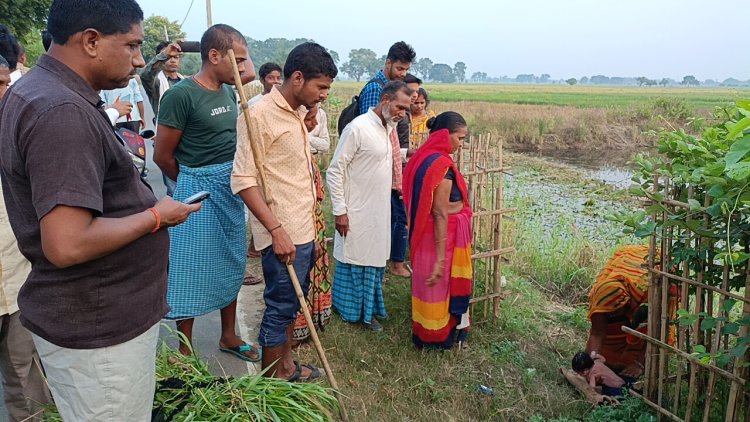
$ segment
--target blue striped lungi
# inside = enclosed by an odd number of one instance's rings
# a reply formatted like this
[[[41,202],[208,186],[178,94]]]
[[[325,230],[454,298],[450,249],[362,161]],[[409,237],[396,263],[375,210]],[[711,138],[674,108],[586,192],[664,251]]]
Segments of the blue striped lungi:
[[[176,189],[173,198],[179,202],[200,191],[210,191],[210,197],[204,201],[200,211],[191,215],[185,223],[169,229],[171,242],[168,278],[167,300],[171,309],[165,319],[187,319],[224,308],[236,299],[242,284],[246,263],[246,227],[243,201],[231,192],[230,179],[233,162],[193,168],[181,165]]]
[[[387,317],[383,299],[382,284],[385,267],[375,267],[354,265],[337,261],[332,286],[332,306],[345,321],[354,323],[362,321],[371,324],[373,316]]]

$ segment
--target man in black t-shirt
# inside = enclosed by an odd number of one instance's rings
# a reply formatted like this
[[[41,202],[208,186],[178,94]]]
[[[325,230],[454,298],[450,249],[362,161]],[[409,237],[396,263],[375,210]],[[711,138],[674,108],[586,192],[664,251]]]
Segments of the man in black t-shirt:
[[[167,198],[157,201],[148,185],[142,182],[124,146],[114,134],[97,91],[125,87],[144,62],[139,48],[144,38],[141,9],[134,0],[55,0],[51,5],[47,27],[54,40],[49,51],[38,60],[35,70],[19,80],[0,103],[0,159],[3,193],[10,221],[20,250],[33,266],[18,296],[22,324],[30,330],[46,372],[48,384],[63,419],[73,421],[150,420],[155,385],[154,360],[159,321],[167,313],[166,292],[169,239],[165,228],[184,222],[201,205],[186,205]]]

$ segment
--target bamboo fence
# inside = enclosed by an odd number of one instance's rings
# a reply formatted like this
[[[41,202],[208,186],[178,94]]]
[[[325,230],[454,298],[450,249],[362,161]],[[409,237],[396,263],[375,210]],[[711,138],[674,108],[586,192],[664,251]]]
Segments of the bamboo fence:
[[[733,267],[715,259],[715,248],[721,248],[721,241],[698,235],[675,224],[664,224],[651,239],[648,267],[650,274],[648,301],[648,335],[626,328],[622,330],[647,342],[643,394],[632,392],[656,411],[660,420],[685,421],[745,421],[750,413],[750,401],[747,396],[748,376],[747,366],[748,354],[733,355],[731,351],[738,341],[748,335],[748,325],[741,325],[738,332],[724,331],[724,325],[750,314],[750,266],[747,262]],[[705,211],[711,204],[711,198],[706,194],[696,197],[692,188],[681,185],[675,186],[668,178],[654,178],[654,191],[663,194],[665,199],[656,201],[663,205],[663,211],[653,213],[651,217],[654,221],[666,222],[669,216],[682,211],[686,216],[684,222],[689,226],[691,220],[701,219],[709,225],[712,217]],[[675,199],[686,188],[689,200],[702,199],[703,207],[697,211],[688,204]],[[677,325],[678,315],[686,313],[699,316],[691,325]],[[683,256],[671,256],[674,250],[693,250],[697,253],[688,259]],[[731,299],[741,305],[741,311],[726,309],[724,305]],[[745,281],[730,287],[730,279]]]
[[[467,138],[468,145],[461,149],[456,160],[459,170],[466,180],[468,186],[470,206],[473,212],[472,226],[473,232],[472,245],[473,249],[472,260],[473,268],[474,296],[471,300],[473,318],[478,321],[485,320],[491,316],[496,319],[499,315],[499,306],[503,295],[501,282],[504,256],[514,252],[514,248],[503,244],[504,216],[516,210],[504,206],[503,193],[504,175],[509,172],[509,168],[504,168],[502,140],[497,140],[489,135],[472,135]]]

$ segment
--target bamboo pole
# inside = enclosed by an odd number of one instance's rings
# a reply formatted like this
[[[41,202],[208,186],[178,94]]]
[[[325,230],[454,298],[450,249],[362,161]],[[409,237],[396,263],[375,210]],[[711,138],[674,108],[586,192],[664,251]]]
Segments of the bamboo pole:
[[[681,389],[683,373],[683,367],[682,362],[679,356],[677,356],[677,363],[674,393],[674,401],[672,411],[674,413],[678,412],[681,396]],[[686,285],[680,284],[679,283],[680,301],[678,306],[684,306],[686,310],[688,299],[688,290]],[[683,344],[685,335],[686,327],[680,325],[677,328],[677,337],[676,342],[678,350]],[[686,259],[682,264],[682,277],[687,278],[690,273],[689,263]],[[688,199],[694,199],[694,190],[691,185],[688,189]],[[687,235],[685,242],[686,245],[692,245],[692,236],[690,236],[689,232],[685,231]],[[689,222],[693,219],[688,214],[687,221]]]
[[[500,292],[498,293],[494,293],[481,296],[470,299],[470,303],[473,303],[486,300],[498,298],[504,298],[505,293],[504,292]]]
[[[622,331],[635,336],[646,341],[651,344],[662,349],[665,349],[671,353],[675,353],[709,371],[713,371],[726,378],[742,385],[746,385],[747,381],[728,371],[703,362],[695,356],[680,350],[640,332],[625,326],[623,326]]]
[[[648,306],[647,331],[650,333],[657,333],[657,324],[655,310],[651,304],[656,303],[655,296],[655,282],[658,278],[653,271],[655,268],[655,257],[657,246],[657,242],[656,235],[652,235],[650,240],[649,255],[649,268],[652,272],[648,289]],[[656,384],[655,374],[657,361],[655,359],[654,347],[649,341],[646,346],[645,375],[644,396],[651,400],[654,399]],[[658,192],[659,186],[659,180],[658,175],[654,175],[653,180],[653,188],[654,192]],[[653,221],[657,220],[657,213],[653,212],[651,217]]]
[[[657,305],[656,313],[658,330],[648,334],[653,335],[658,335],[661,342],[666,343],[667,313],[667,301],[669,280],[664,277],[657,278],[659,284],[654,288],[656,295],[655,302],[649,304],[649,307]],[[662,348],[656,355],[658,360],[657,387],[657,397],[656,402],[659,407],[663,407],[664,387],[664,380],[668,355]],[[660,262],[661,268],[666,269],[670,268],[671,232],[671,228],[663,224],[660,254]],[[664,193],[665,197],[670,195],[671,183],[671,179],[665,177],[664,186]],[[662,223],[668,219],[666,208],[661,215]],[[658,421],[662,419],[661,412],[657,417]]]
[[[513,213],[517,211],[517,208],[507,208],[503,209],[500,209],[480,211],[473,213],[473,216],[477,217],[490,216],[496,216],[500,215]]]
[[[494,250],[502,250],[504,231],[502,214],[498,214],[495,218],[495,239]],[[504,201],[504,177],[502,172],[497,172],[498,176],[498,184],[496,190],[495,207],[495,211],[503,211]],[[502,289],[501,285],[502,267],[500,255],[493,258],[494,264],[494,293],[499,294]],[[504,165],[503,144],[503,138],[500,138],[498,144],[498,165],[501,169]],[[500,312],[500,298],[496,296],[493,300],[494,317],[498,319]]]
[[[491,259],[485,259],[485,274],[484,283],[485,285],[484,294],[489,294],[491,285],[490,274]],[[483,167],[487,169],[490,163],[489,158],[489,140],[488,142],[489,134],[483,137],[484,141],[483,146],[483,153],[482,157],[483,161]],[[481,191],[482,189],[482,207],[479,209],[483,209],[485,189],[488,187],[490,174],[489,172],[485,170],[481,176],[482,184]],[[492,238],[495,234],[493,230],[481,231],[484,233],[491,233],[491,239],[487,239],[487,247],[495,243]],[[490,310],[490,301],[484,301],[484,309],[485,311],[484,318],[487,318]],[[493,192],[489,191],[490,200],[491,201]],[[488,218],[483,219],[488,221]],[[493,315],[495,314],[493,308]],[[493,221],[490,218],[489,221]],[[480,224],[480,230],[481,228],[481,222]]]
[[[713,400],[715,384],[715,372],[709,373],[708,388],[706,399],[706,404],[704,410],[703,422],[707,422],[710,414],[711,404]],[[724,322],[718,319],[717,324],[715,329],[716,333],[714,340],[711,345],[710,351],[713,355],[719,349],[721,341],[720,333]],[[722,289],[727,289],[729,278],[729,266],[724,264],[722,278]],[[719,316],[721,316],[726,296],[720,294],[719,301]],[[711,312],[709,315],[713,315]]]
[[[689,422],[689,419],[683,420],[673,413],[666,410],[661,407],[640,394],[632,390],[629,390],[629,394],[641,399],[645,403],[650,407],[657,411],[659,415],[663,415],[669,418],[673,421],[678,422]]]
[[[472,255],[472,259],[478,260],[487,258],[492,257],[500,256],[515,252],[515,247],[508,247],[499,250],[493,251],[484,252],[475,254]]]
[[[340,414],[343,420],[347,422],[349,421],[348,415],[339,390],[338,384],[331,369],[319,338],[298,278],[292,264],[287,263],[287,269],[305,318],[306,323],[318,355],[323,365],[328,380],[339,403]],[[262,160],[265,157],[255,152],[260,152],[260,147],[249,135],[249,137],[260,184],[263,188],[264,197],[270,208],[273,203],[270,188],[265,182],[265,171]],[[229,49],[228,54],[233,67],[235,82],[241,101],[241,107],[244,114],[248,136],[250,133],[250,128],[249,113],[247,101],[242,85],[240,74],[237,66],[235,54],[233,50]]]
[[[717,287],[679,276],[655,269],[648,269],[651,273],[659,275],[691,285],[698,287],[704,290],[710,290],[721,294],[731,298],[735,299],[740,302],[744,302],[750,304],[750,299],[746,297],[735,294],[728,291],[724,291]]]
[[[732,383],[730,389],[728,400],[728,410],[725,418],[725,422],[740,421],[740,409],[744,395],[744,387],[736,383]],[[748,351],[742,357],[736,358],[734,363],[733,374],[739,377],[746,373],[745,363],[748,362]],[[744,292],[745,298],[750,299],[750,262],[746,264],[745,274],[746,282]],[[741,325],[738,335],[741,338],[748,336],[749,330],[747,325]],[[743,315],[750,315],[750,300],[743,303]],[[744,416],[747,418],[747,414]]]

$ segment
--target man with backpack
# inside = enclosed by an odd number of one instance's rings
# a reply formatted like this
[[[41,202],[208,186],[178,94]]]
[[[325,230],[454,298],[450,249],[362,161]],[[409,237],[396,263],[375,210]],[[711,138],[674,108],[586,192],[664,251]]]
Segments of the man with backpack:
[[[398,138],[392,139],[394,160],[393,161],[393,183],[391,195],[391,247],[389,271],[395,275],[408,277],[412,274],[404,265],[408,236],[408,232],[406,228],[406,213],[401,190],[402,154],[401,150],[409,148],[409,119],[402,119],[399,123],[396,131]],[[392,45],[388,52],[384,66],[366,85],[350,106],[342,112],[342,116],[339,121],[339,135],[343,131],[344,127],[358,115],[365,114],[371,107],[375,107],[380,101],[383,88],[388,81],[403,80],[407,74],[416,55],[412,47],[403,41],[399,41]],[[349,107],[358,107],[355,114]]]

